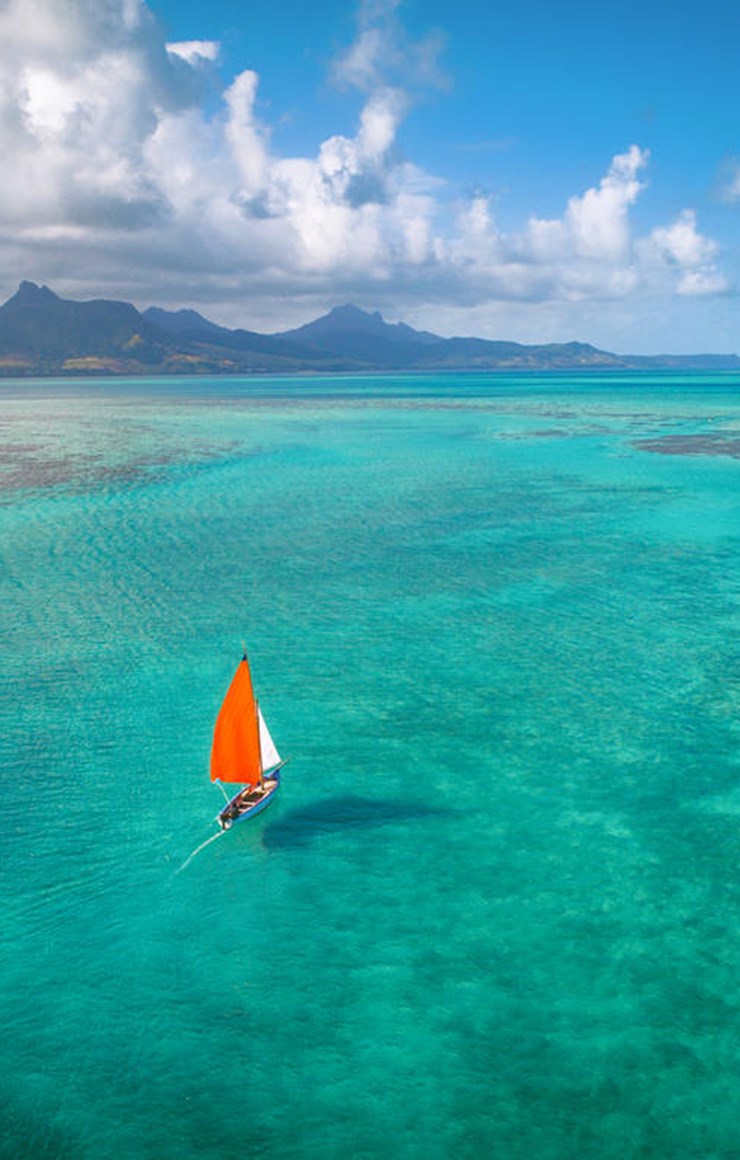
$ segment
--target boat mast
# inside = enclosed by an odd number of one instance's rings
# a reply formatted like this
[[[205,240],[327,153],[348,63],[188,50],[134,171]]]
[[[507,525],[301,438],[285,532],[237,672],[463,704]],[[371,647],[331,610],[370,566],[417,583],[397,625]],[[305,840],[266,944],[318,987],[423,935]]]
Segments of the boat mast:
[[[260,728],[259,713],[259,704],[257,699],[255,696],[255,710],[257,726],[259,759],[259,785],[264,788],[264,774],[263,767],[264,765],[262,753],[262,744]]]
[[[257,698],[254,696],[254,707],[257,729],[258,750],[259,762],[259,783],[260,787],[264,787],[263,763],[262,753],[261,738],[259,726],[259,706]],[[249,668],[249,663],[247,653],[246,643],[242,640],[243,654],[243,660]]]

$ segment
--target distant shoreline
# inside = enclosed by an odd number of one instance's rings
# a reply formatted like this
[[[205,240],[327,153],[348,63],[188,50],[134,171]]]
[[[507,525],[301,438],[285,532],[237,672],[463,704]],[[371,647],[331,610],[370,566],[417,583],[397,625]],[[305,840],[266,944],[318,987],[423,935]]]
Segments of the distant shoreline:
[[[227,377],[374,374],[606,373],[670,371],[740,372],[740,357],[734,354],[620,355],[577,341],[527,345],[515,342],[468,337],[446,338],[399,323],[388,324],[378,312],[370,313],[350,304],[333,308],[329,313],[297,329],[273,335],[222,327],[192,310],[169,311],[154,306],[140,312],[131,303],[101,299],[81,302],[61,298],[47,287],[25,281],[0,308],[0,379]]]

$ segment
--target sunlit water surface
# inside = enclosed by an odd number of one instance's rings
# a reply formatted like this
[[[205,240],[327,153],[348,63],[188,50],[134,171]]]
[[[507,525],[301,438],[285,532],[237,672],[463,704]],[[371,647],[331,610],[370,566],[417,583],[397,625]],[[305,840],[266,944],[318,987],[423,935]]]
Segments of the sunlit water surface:
[[[3,384],[0,388],[3,667],[0,1155],[18,1160],[229,1160],[246,1157],[311,1160],[526,1160],[737,1157],[740,1153],[740,388],[738,376],[452,376]],[[240,656],[246,639],[262,706],[280,748],[291,756],[277,801],[262,816],[217,840],[176,872],[211,832],[220,797],[207,778],[213,717]]]

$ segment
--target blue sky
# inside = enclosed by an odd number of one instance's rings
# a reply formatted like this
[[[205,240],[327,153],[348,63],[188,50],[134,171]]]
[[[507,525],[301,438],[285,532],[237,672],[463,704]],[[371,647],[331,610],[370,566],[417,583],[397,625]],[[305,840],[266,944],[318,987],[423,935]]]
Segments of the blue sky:
[[[139,305],[194,306],[218,321],[265,330],[287,329],[347,300],[435,331],[537,341],[578,339],[619,351],[740,351],[737,291],[740,284],[740,107],[736,60],[740,13],[714,0],[701,6],[649,1],[612,6],[538,1],[517,5],[369,0],[362,5],[176,0],[5,0],[0,6],[0,141],[10,176],[0,194],[0,289],[10,293],[20,276],[34,278],[74,297],[121,296]]]

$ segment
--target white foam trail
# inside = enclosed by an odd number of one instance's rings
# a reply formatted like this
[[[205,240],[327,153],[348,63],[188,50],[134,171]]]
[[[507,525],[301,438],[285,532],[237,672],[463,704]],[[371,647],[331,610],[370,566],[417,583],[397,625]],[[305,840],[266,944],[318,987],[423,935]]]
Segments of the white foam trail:
[[[186,860],[175,872],[176,875],[183,871],[201,851],[215,840],[223,836],[226,831],[221,830],[210,837],[198,846],[189,856]]]

